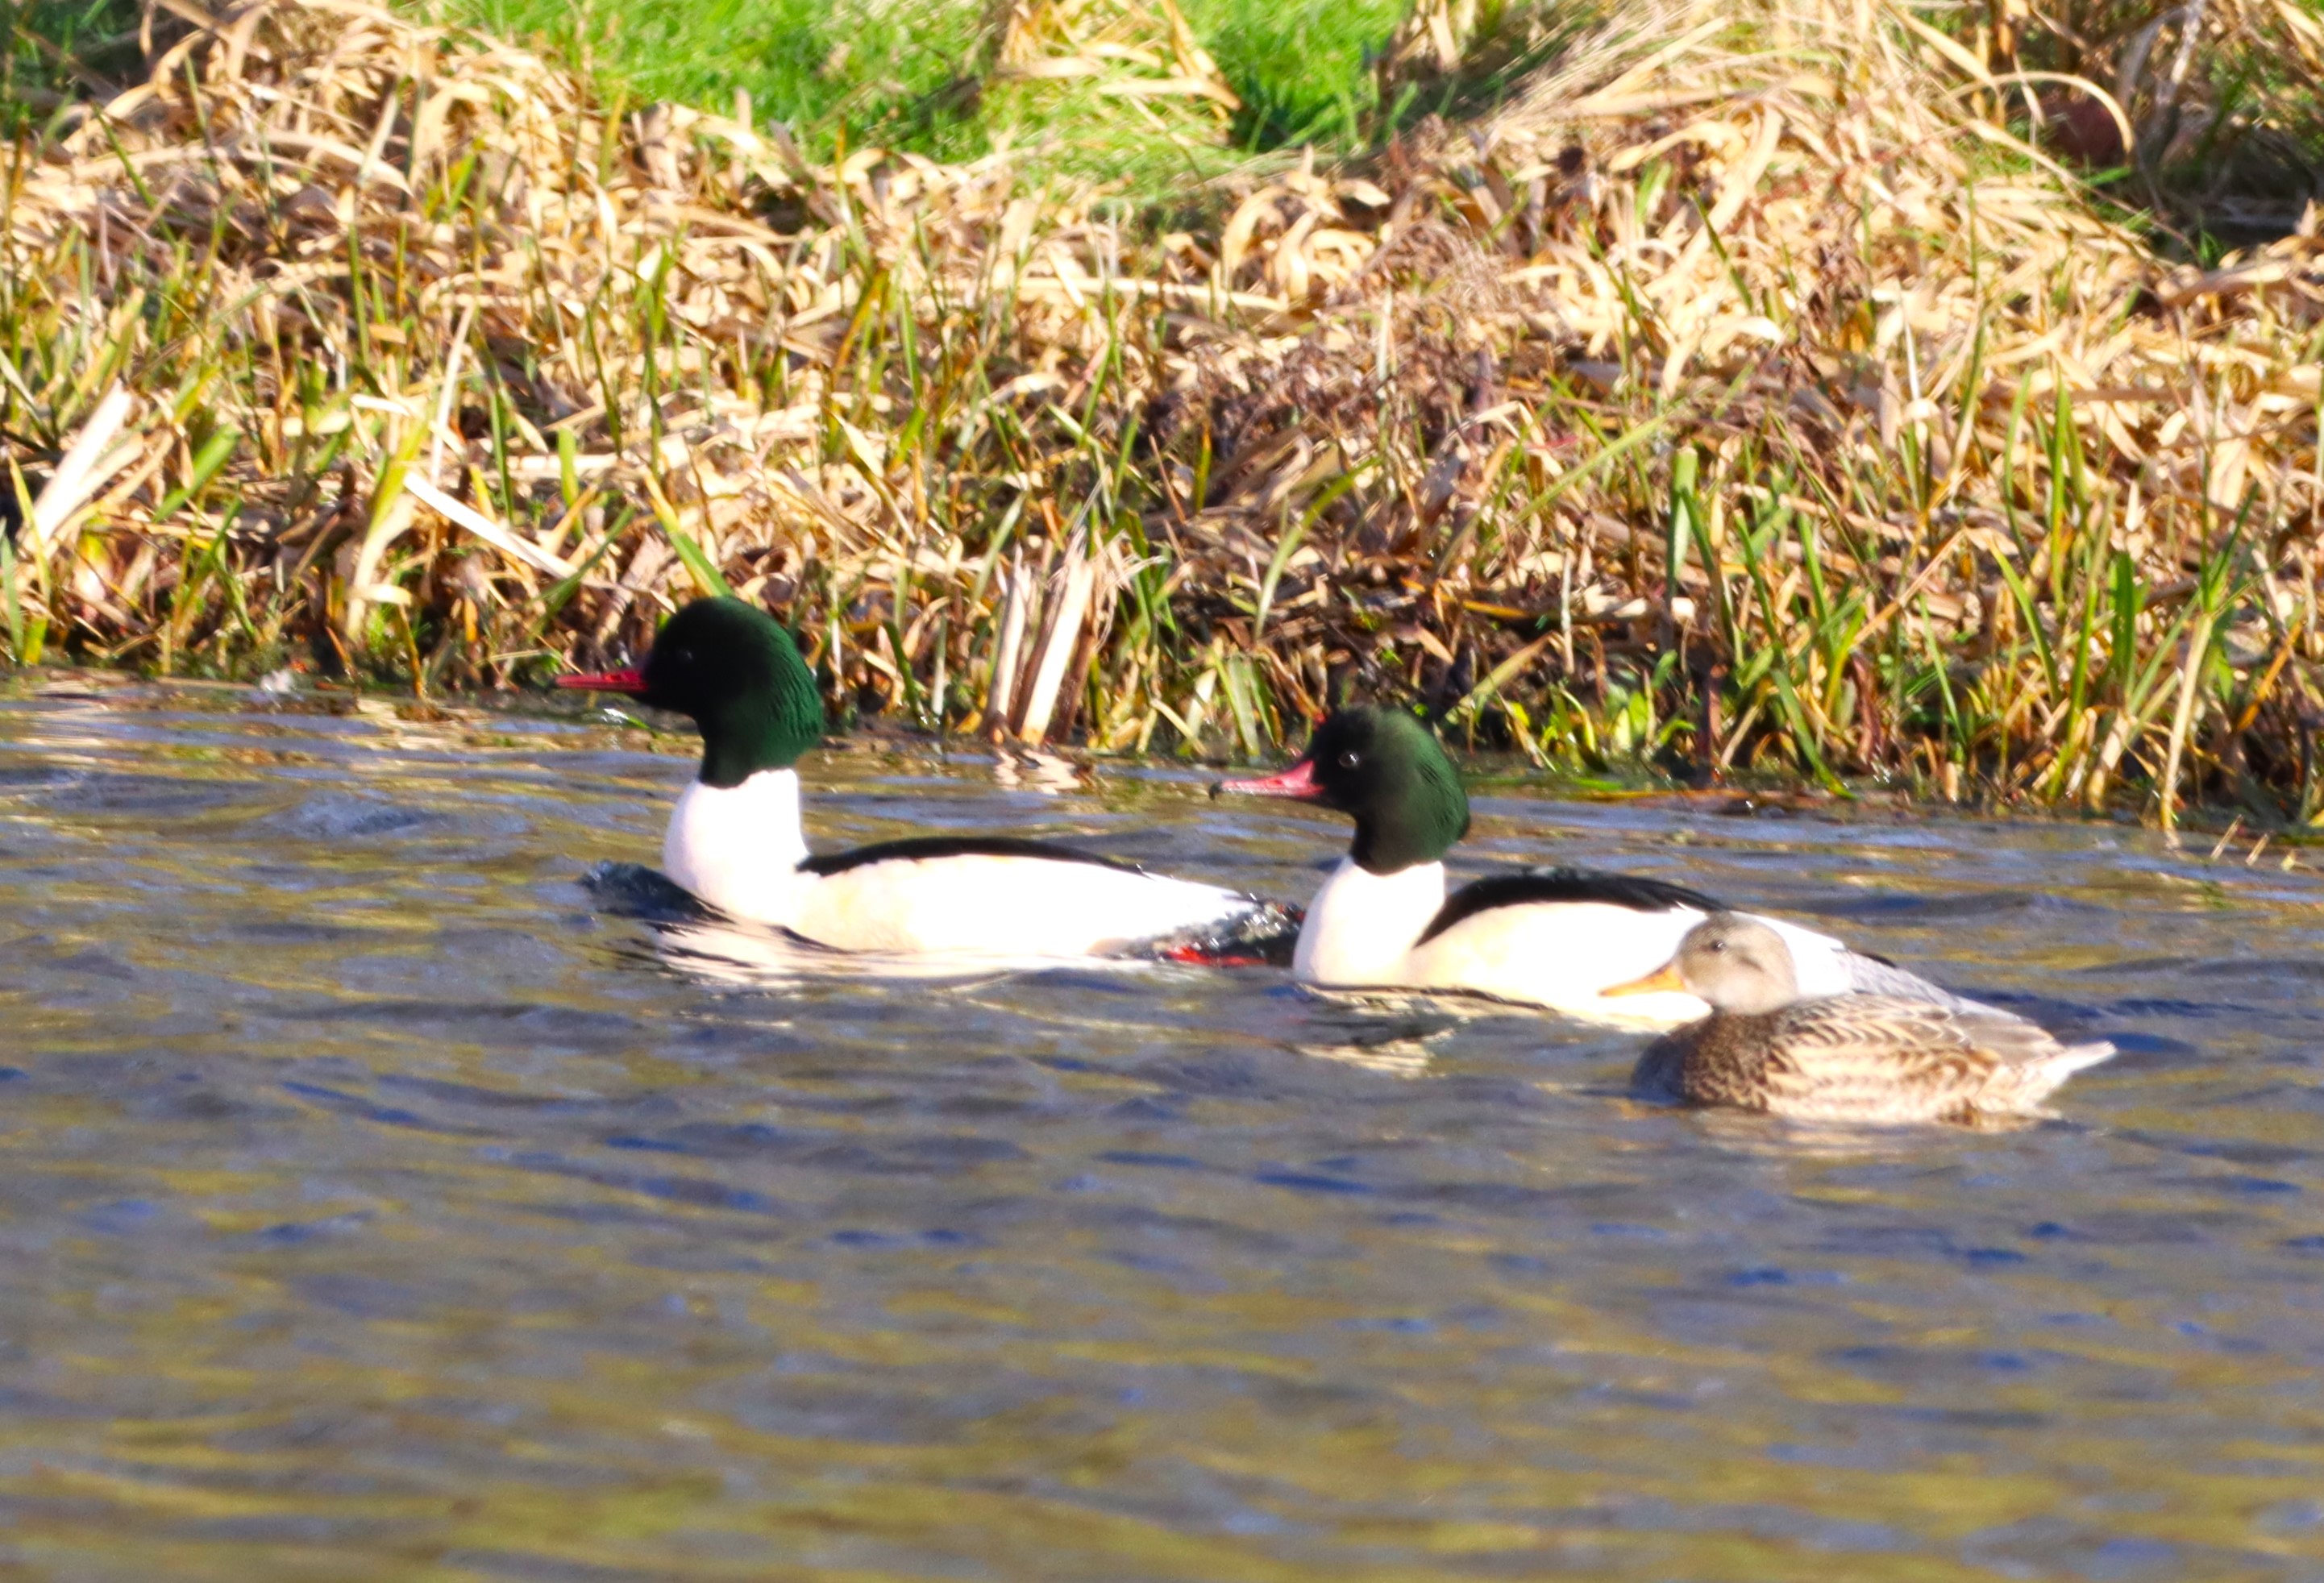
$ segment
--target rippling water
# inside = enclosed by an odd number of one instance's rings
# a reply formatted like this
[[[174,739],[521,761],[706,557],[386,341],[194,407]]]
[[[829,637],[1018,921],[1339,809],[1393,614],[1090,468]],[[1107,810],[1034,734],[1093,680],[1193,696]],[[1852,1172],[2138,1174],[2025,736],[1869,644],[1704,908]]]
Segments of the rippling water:
[[[1261,971],[1074,970],[948,984],[736,984],[674,969],[643,925],[600,913],[576,878],[597,859],[650,860],[687,762],[564,721],[270,712],[244,693],[54,681],[0,695],[0,1563],[65,1578],[1368,1579],[1571,1575],[1613,1578],[2310,1578],[2324,1575],[2324,1080],[2317,877],[2172,853],[2134,829],[1893,815],[1727,817],[1687,801],[1566,802],[1517,786],[1480,796],[1471,866],[1555,856],[1664,875],[1793,914],[2125,1054],[2064,1091],[2065,1122],[2016,1133],[1821,1137],[1754,1118],[1651,1110],[1620,1094],[1635,1043],[1526,1016],[1330,1003]],[[983,759],[854,745],[809,761],[810,827],[825,845],[945,827],[1067,832],[1107,851],[1299,897],[1343,832],[1303,810],[1207,802],[1194,774],[1118,769],[1062,794],[1001,785]]]

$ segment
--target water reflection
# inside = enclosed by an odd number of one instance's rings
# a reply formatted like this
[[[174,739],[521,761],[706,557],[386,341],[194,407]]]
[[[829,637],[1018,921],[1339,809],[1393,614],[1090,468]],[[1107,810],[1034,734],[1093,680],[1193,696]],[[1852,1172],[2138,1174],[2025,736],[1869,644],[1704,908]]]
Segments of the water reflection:
[[[687,919],[622,916],[579,882],[599,860],[650,861],[686,762],[611,729],[517,717],[415,714],[92,679],[0,701],[0,1143],[1,1553],[30,1575],[139,1578],[485,1577],[1637,1578],[2308,1577],[2324,1546],[2315,1425],[2324,1410],[2324,1101],[2319,1101],[2317,881],[2103,824],[1987,824],[1874,810],[1717,818],[1692,802],[1557,803],[1514,787],[1479,798],[1474,860],[1611,862],[1791,914],[2124,1054],[2064,1091],[2065,1121],[2004,1134],[1816,1135],[1793,1125],[1636,1105],[1621,1091],[1637,1041],[1491,1008],[1314,997],[1266,972],[1079,967],[907,982],[766,967]],[[1210,805],[1197,776],[1101,765],[1076,786],[1005,785],[982,755],[885,743],[812,760],[816,837],[829,847],[929,829],[1038,829],[1173,870],[1299,897],[1343,833],[1302,810]]]

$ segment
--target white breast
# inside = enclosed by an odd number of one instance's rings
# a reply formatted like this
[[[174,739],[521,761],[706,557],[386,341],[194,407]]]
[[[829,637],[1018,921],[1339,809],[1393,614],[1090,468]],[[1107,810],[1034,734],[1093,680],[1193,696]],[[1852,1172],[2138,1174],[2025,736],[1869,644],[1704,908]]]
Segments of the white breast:
[[[1421,864],[1388,875],[1372,874],[1350,859],[1342,859],[1310,904],[1295,951],[1294,975],[1303,981],[1330,985],[1382,987],[1407,984],[1406,958],[1414,943],[1444,902],[1445,875],[1441,863]]]
[[[1517,1002],[1541,1005],[1575,1017],[1625,1027],[1668,1029],[1708,1015],[1709,1006],[1692,995],[1672,992],[1605,999],[1603,989],[1649,975],[1673,960],[1683,936],[1705,916],[1688,907],[1642,911],[1605,902],[1532,902],[1487,909],[1468,917],[1409,953],[1406,981],[1417,987],[1465,989]],[[1848,989],[1839,942],[1780,920],[1757,916],[1782,935],[1792,950],[1801,990],[1807,997],[1838,993]]]
[[[787,926],[807,878],[797,871],[807,853],[800,823],[798,778],[792,769],[772,769],[758,771],[733,788],[712,787],[696,779],[681,795],[672,813],[663,848],[663,870],[672,881],[735,918]]]

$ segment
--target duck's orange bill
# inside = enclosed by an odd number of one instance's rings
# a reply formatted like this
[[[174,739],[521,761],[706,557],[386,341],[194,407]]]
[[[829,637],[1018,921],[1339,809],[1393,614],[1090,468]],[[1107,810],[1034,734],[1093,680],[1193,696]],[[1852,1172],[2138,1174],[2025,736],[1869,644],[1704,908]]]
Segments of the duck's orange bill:
[[[1676,962],[1673,961],[1648,976],[1608,988],[1600,991],[1601,998],[1622,997],[1665,991],[1682,993],[1687,992],[1679,972]]]
[[[564,689],[642,694],[647,686],[641,672],[634,668],[603,673],[569,675],[557,677],[554,685]]]
[[[1307,800],[1323,796],[1323,788],[1315,779],[1314,760],[1303,759],[1285,770],[1272,777],[1239,780],[1225,780],[1218,783],[1217,791]]]

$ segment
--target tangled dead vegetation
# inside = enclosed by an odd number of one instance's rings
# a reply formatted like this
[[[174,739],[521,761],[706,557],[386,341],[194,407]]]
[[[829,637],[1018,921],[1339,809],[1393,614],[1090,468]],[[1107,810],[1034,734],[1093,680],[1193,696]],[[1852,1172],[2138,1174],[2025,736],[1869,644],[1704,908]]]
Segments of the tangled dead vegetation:
[[[22,147],[6,190],[5,442],[22,519],[0,563],[14,657],[56,646],[160,669],[258,670],[290,654],[424,688],[510,686],[636,648],[671,603],[723,585],[788,612],[837,702],[953,730],[1257,754],[1342,690],[1412,698],[1539,759],[1591,764],[1648,756],[1698,775],[1778,768],[1824,779],[1899,773],[1951,794],[2101,805],[2122,786],[2240,797],[2302,822],[2319,810],[2324,644],[2316,621],[2324,247],[2316,225],[2209,270],[2169,265],[2066,168],[1990,116],[2008,85],[1908,5],[1669,0],[1575,41],[1490,120],[1425,128],[1360,170],[1277,167],[1203,234],[1141,235],[1090,207],[1020,189],[1004,156],[956,167],[872,149],[811,166],[778,129],[665,105],[611,122],[575,80],[519,48],[339,0],[269,0],[186,20],[150,76],[51,145]]]
[[[2094,167],[2134,172],[2141,200],[2183,221],[2227,234],[2282,234],[2297,219],[2302,201],[2324,188],[2324,16],[2305,0],[2200,0],[2180,5],[2148,0],[2073,0],[2036,7],[2028,0],[1987,0],[1972,41],[1992,65],[2005,109],[2013,99],[2047,147]]]

